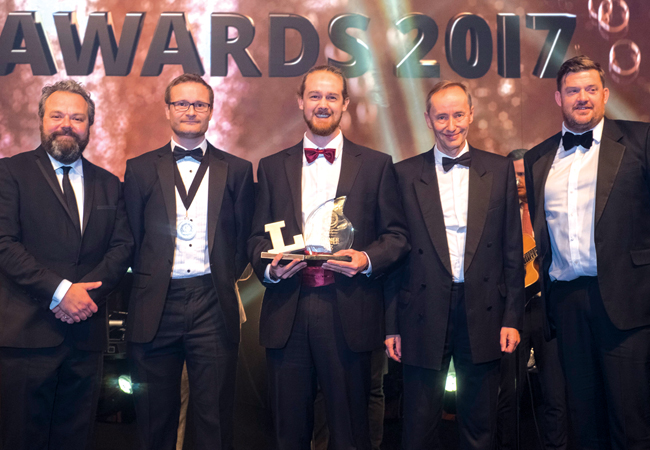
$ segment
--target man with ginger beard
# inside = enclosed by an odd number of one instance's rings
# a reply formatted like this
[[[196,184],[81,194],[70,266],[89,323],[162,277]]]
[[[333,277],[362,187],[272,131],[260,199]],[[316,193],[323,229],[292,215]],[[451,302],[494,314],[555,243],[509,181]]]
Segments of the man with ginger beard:
[[[91,447],[93,423],[101,384],[103,351],[107,343],[105,298],[115,287],[127,269],[133,245],[125,210],[119,178],[83,159],[82,153],[89,141],[90,129],[94,120],[95,106],[88,92],[72,79],[44,87],[39,107],[41,147],[0,161],[0,440],[4,449],[86,449]]]
[[[605,118],[605,108],[609,95],[601,66],[586,56],[578,56],[564,62],[558,73],[555,98],[563,117],[562,131],[533,148],[524,157],[528,201],[540,261],[541,297],[546,313],[545,333],[547,337],[557,336],[560,359],[567,385],[567,402],[579,449],[641,450],[650,448],[650,262],[650,124]]]
[[[298,103],[308,128],[302,140],[294,146],[262,159],[258,171],[259,192],[248,251],[254,270],[266,288],[260,319],[260,342],[266,348],[272,413],[278,449],[309,449],[312,435],[314,398],[318,381],[325,397],[327,420],[330,430],[330,449],[370,449],[367,411],[370,380],[370,353],[383,345],[383,277],[409,249],[407,232],[399,199],[394,168],[389,156],[355,144],[343,136],[339,126],[342,115],[349,103],[346,80],[340,70],[331,66],[316,66],[305,75],[298,93]],[[353,247],[335,254],[350,256],[351,262],[329,260],[321,266],[308,266],[306,262],[282,263],[280,254],[272,261],[261,259],[261,253],[273,248],[264,224],[282,221],[287,225],[281,230],[286,243],[290,243],[295,235],[301,234],[310,213],[327,200],[347,196],[344,213],[355,228]]]

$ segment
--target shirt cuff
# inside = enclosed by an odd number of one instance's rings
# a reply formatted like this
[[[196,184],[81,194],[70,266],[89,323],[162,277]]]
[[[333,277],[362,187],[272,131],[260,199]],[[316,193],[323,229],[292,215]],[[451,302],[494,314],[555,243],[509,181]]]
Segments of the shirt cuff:
[[[52,301],[50,305],[50,310],[51,310],[58,306],[65,296],[72,285],[73,284],[69,281],[65,279],[61,281],[61,282],[55,291]]]
[[[279,282],[280,280],[281,279],[273,280],[271,279],[270,274],[270,270],[271,264],[267,264],[267,266],[264,273],[264,282],[269,283],[275,284]]]
[[[366,257],[368,261],[368,267],[363,271],[360,273],[364,274],[369,277],[372,275],[372,264],[368,255],[365,251],[363,252]]]

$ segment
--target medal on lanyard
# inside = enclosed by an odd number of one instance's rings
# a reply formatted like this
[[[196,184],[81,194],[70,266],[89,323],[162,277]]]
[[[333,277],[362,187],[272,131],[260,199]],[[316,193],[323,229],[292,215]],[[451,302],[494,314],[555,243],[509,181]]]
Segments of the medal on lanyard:
[[[195,237],[197,232],[195,223],[189,217],[188,212],[191,204],[195,197],[199,187],[208,167],[208,158],[206,154],[206,157],[202,158],[198,171],[193,180],[188,193],[187,193],[176,163],[174,166],[175,184],[186,211],[186,217],[177,223],[177,237],[183,240],[191,240]]]

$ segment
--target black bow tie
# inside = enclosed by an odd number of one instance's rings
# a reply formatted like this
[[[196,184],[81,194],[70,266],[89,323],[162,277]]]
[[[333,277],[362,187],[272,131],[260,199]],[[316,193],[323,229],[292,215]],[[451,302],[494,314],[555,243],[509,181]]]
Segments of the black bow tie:
[[[185,150],[178,146],[176,146],[173,151],[173,156],[176,161],[180,161],[179,160],[189,156],[200,162],[203,157],[203,152],[201,148],[196,148],[192,150]]]
[[[466,167],[470,167],[471,163],[471,157],[469,151],[457,158],[453,158],[443,157],[442,160],[442,165],[445,172],[448,172],[454,165],[458,164],[462,165]]]
[[[579,145],[586,149],[590,149],[592,145],[593,139],[593,131],[591,130],[582,134],[576,135],[570,132],[565,132],[562,138],[562,144],[565,150],[567,151]]]

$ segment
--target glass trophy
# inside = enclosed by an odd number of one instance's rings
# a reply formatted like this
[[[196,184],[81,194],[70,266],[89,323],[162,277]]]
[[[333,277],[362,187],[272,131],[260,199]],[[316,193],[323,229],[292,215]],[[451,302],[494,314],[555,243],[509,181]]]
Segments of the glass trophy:
[[[298,259],[308,261],[324,261],[328,260],[351,261],[351,256],[333,256],[333,254],[341,250],[350,249],[353,243],[354,231],[352,224],[343,213],[346,197],[342,196],[337,198],[328,200],[313,211],[306,220],[303,235],[294,236],[295,243],[288,246],[284,244],[280,230],[284,225],[284,221],[266,225],[265,229],[271,236],[274,248],[261,254],[262,258],[272,259],[279,253],[283,253],[283,259]],[[305,249],[301,254],[287,252],[299,250]]]

